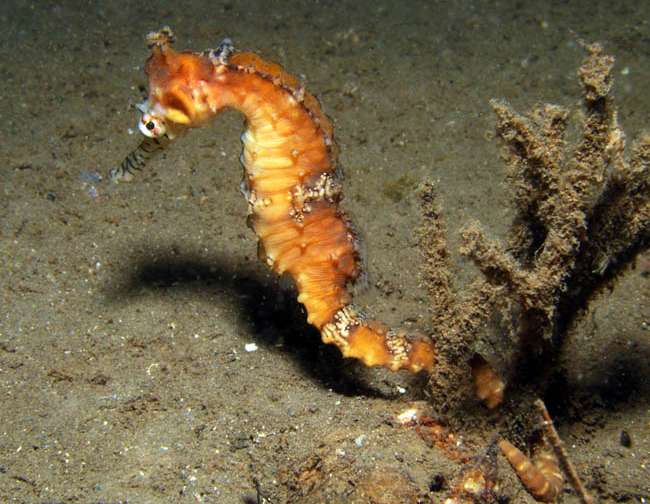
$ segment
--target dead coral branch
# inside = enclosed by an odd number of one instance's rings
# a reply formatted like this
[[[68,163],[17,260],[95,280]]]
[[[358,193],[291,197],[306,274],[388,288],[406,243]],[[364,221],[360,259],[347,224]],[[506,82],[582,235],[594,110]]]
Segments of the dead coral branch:
[[[477,280],[463,293],[455,293],[452,286],[451,269],[441,208],[437,201],[436,186],[431,182],[424,182],[419,189],[420,205],[423,218],[423,224],[418,233],[419,247],[423,259],[422,274],[424,283],[428,291],[433,313],[433,326],[437,334],[437,350],[439,358],[430,380],[431,390],[445,390],[448,404],[458,404],[468,397],[472,389],[470,361],[474,353],[473,346],[476,336],[490,316],[497,297],[501,289],[491,285],[483,279]],[[442,405],[441,410],[446,409],[447,405]]]
[[[441,356],[445,357],[445,341],[462,343],[461,348],[449,353],[450,358],[465,357],[472,360],[472,352],[480,354],[503,376],[513,373],[511,362],[525,363],[527,358],[542,363],[541,354],[557,352],[566,332],[604,285],[609,285],[650,243],[650,135],[641,135],[626,157],[626,142],[611,96],[613,58],[605,54],[600,44],[585,45],[587,56],[578,72],[583,91],[583,113],[578,140],[570,146],[566,141],[570,115],[568,110],[554,105],[539,105],[526,115],[515,112],[506,102],[493,100],[491,104],[497,118],[496,133],[502,143],[507,181],[513,187],[515,215],[509,234],[503,243],[487,237],[479,223],[471,222],[461,233],[461,253],[471,259],[482,273],[483,279],[475,281],[464,294],[452,294],[440,213],[433,186],[425,186],[421,196],[425,225],[420,245],[424,258],[425,281],[430,291],[436,326],[441,328]],[[490,356],[477,349],[484,336],[481,331],[492,333],[503,341]],[[528,372],[537,373],[534,367],[519,366]]]
[[[600,44],[587,45],[588,56],[578,72],[583,85],[585,114],[581,137],[568,157],[564,141],[569,112],[557,106],[545,105],[536,108],[527,116],[518,115],[503,102],[493,101],[492,105],[497,117],[497,134],[504,144],[509,183],[514,186],[517,215],[507,246],[500,246],[482,236],[476,224],[470,225],[463,234],[463,252],[474,260],[491,284],[504,285],[520,305],[527,319],[536,321],[535,337],[547,339],[560,333],[575,314],[575,306],[583,308],[609,273],[611,278],[642,248],[647,248],[650,235],[650,179],[648,175],[649,137],[643,137],[635,144],[629,163],[625,159],[625,136],[618,124],[617,115],[610,96],[613,58],[604,54]],[[532,325],[528,323],[529,339]]]

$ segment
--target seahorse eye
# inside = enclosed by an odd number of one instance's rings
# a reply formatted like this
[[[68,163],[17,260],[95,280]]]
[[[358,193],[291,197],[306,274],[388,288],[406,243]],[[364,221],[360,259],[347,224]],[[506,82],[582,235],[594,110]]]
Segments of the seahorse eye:
[[[164,122],[160,118],[153,115],[149,113],[144,113],[140,120],[138,122],[138,127],[139,131],[147,137],[152,138],[156,138],[161,136],[165,134],[165,126]]]

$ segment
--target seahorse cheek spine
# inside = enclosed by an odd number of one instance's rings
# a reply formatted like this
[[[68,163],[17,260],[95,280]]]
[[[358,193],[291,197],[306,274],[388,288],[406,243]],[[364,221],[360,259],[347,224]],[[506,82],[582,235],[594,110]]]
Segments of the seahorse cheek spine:
[[[249,207],[249,223],[258,237],[260,257],[277,273],[289,273],[295,281],[299,294],[298,299],[306,308],[309,322],[320,330],[324,342],[336,344],[345,356],[357,358],[369,366],[382,365],[392,369],[431,370],[435,361],[432,343],[426,338],[412,338],[365,319],[351,304],[351,296],[346,286],[359,275],[355,237],[338,206],[341,194],[335,175],[335,149],[330,121],[321,113],[317,100],[302,90],[297,81],[278,66],[264,61],[251,53],[235,53],[226,64],[215,64],[208,57],[190,53],[176,53],[167,46],[155,46],[145,69],[150,79],[150,106],[161,108],[173,129],[203,126],[227,106],[237,109],[246,117],[247,128],[242,137],[243,147],[242,160],[245,170],[245,186]]]

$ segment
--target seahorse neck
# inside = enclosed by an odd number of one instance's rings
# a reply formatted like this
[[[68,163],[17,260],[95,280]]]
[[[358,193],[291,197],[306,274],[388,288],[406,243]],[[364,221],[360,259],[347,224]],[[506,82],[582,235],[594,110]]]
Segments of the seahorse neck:
[[[262,132],[270,138],[273,137],[277,142],[282,139],[291,140],[290,136],[298,127],[314,121],[309,115],[309,111],[296,99],[291,91],[270,78],[240,70],[232,70],[226,81],[228,92],[224,94],[225,106],[229,106],[238,110],[245,116],[248,130],[254,133]],[[318,125],[313,123],[314,130]]]
[[[246,184],[260,195],[270,195],[280,193],[287,195],[298,185],[311,183],[323,173],[333,171],[335,162],[329,132],[322,128],[320,118],[302,100],[302,96],[293,89],[283,85],[279,79],[234,67],[224,75],[218,88],[219,107],[230,107],[238,110],[246,117],[246,130],[242,135],[243,151],[241,160],[245,168]]]

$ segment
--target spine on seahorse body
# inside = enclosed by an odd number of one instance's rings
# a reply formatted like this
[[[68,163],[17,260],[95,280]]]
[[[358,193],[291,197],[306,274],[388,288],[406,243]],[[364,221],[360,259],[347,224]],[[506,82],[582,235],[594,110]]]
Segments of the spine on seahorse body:
[[[145,69],[149,79],[150,94],[143,111],[140,129],[148,137],[177,136],[189,128],[202,126],[227,106],[242,111],[246,119],[246,130],[242,136],[244,175],[243,188],[249,202],[249,223],[259,239],[259,255],[277,274],[288,273],[294,280],[299,294],[297,299],[305,306],[309,322],[320,330],[323,342],[336,344],[345,356],[359,359],[369,366],[384,366],[392,370],[430,371],[434,363],[434,348],[429,338],[408,335],[367,319],[353,305],[348,285],[358,277],[360,264],[356,238],[339,204],[342,196],[336,169],[336,152],[331,123],[321,110],[318,101],[278,65],[264,61],[255,54],[235,51],[227,38],[217,49],[200,53],[176,52],[171,49],[172,36],[168,28],[147,37],[152,52]]]

